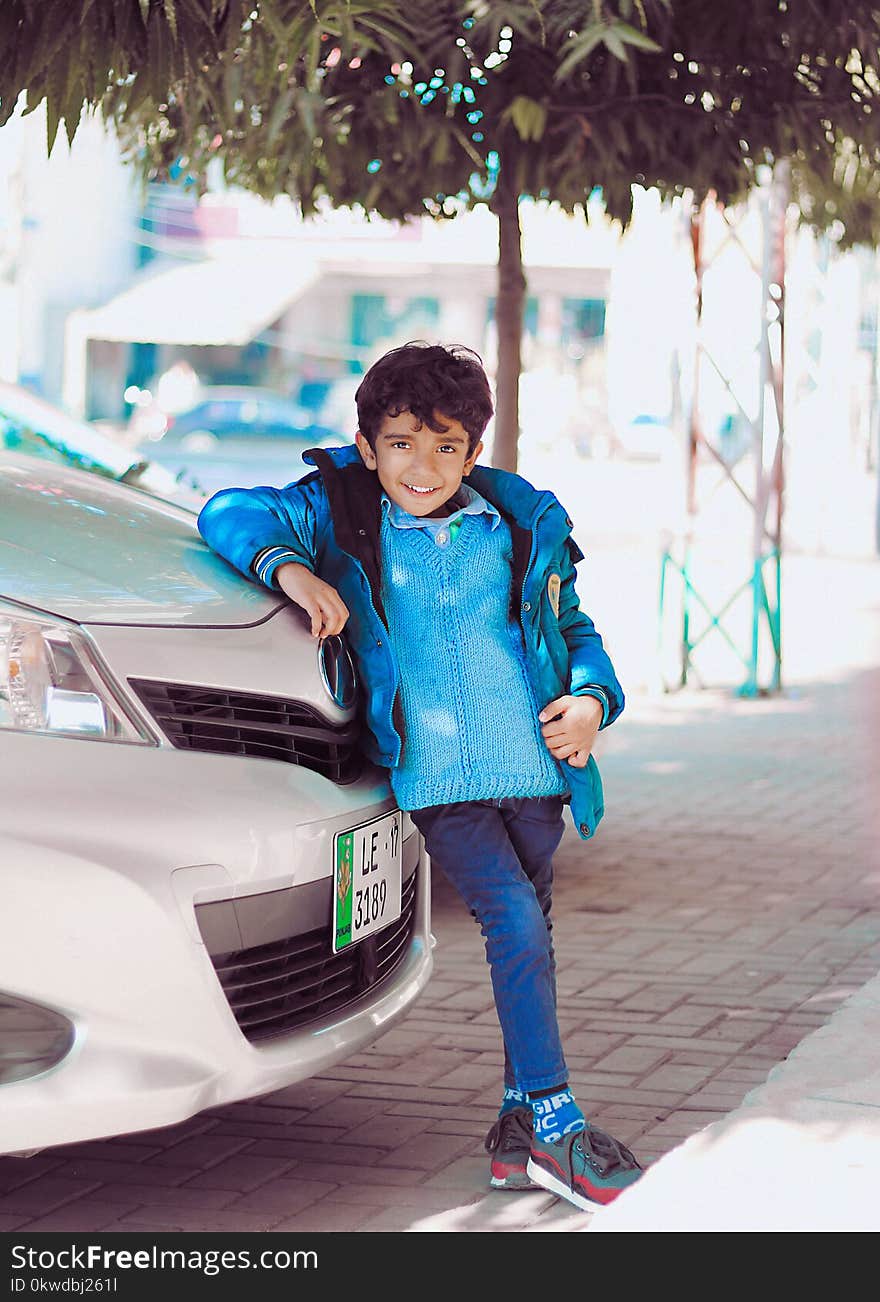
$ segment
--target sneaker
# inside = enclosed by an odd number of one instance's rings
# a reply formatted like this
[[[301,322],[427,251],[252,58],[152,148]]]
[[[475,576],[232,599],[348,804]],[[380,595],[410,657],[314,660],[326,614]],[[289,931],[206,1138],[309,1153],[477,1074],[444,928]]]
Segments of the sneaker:
[[[486,1136],[485,1147],[492,1156],[490,1172],[490,1184],[492,1188],[506,1190],[527,1190],[539,1188],[527,1174],[527,1167],[533,1136],[532,1112],[530,1107],[516,1107],[500,1115]]]
[[[528,1176],[542,1187],[586,1210],[594,1210],[596,1205],[610,1203],[643,1174],[643,1169],[634,1156],[623,1144],[588,1123],[584,1130],[567,1135],[557,1142],[545,1142],[533,1136],[526,1170]]]

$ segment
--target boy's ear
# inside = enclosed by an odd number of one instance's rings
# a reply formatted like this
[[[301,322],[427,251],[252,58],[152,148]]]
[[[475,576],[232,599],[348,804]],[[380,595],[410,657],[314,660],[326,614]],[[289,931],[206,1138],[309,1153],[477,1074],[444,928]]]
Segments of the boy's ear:
[[[483,443],[480,441],[466,460],[463,467],[463,475],[469,474],[483,449]]]
[[[375,471],[377,468],[377,462],[374,450],[359,429],[355,435],[355,442],[362,459],[367,468]]]

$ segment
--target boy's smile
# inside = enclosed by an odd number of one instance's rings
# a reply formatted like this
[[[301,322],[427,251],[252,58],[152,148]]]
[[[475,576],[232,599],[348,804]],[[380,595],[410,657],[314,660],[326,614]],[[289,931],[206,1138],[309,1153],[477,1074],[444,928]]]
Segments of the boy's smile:
[[[434,424],[444,426],[441,433],[421,423],[408,409],[395,416],[385,416],[378,434],[374,450],[359,431],[356,436],[356,442],[365,466],[377,472],[382,487],[392,502],[413,516],[434,517],[448,515],[447,504],[459,489],[463,476],[471,471],[482,448],[480,443],[469,453],[469,436],[459,421],[434,412]]]

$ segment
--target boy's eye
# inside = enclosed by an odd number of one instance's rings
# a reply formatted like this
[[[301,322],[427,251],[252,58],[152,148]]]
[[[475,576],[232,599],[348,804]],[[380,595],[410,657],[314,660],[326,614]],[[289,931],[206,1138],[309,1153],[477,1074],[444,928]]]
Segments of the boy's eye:
[[[411,446],[409,440],[403,439],[396,439],[389,445],[394,449],[407,449]],[[449,453],[453,453],[457,450],[455,445],[447,444],[437,446],[437,452]]]

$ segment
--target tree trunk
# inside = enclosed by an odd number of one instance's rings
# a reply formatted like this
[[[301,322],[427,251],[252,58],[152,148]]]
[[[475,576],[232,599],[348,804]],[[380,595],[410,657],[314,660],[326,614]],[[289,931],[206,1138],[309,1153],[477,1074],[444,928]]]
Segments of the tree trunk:
[[[514,178],[516,170],[511,167],[509,173],[502,163],[491,207],[499,221],[499,259],[495,317],[497,332],[496,402],[494,443],[492,461],[494,466],[512,471],[517,467],[519,428],[519,384],[526,284],[523,266],[517,189]]]

